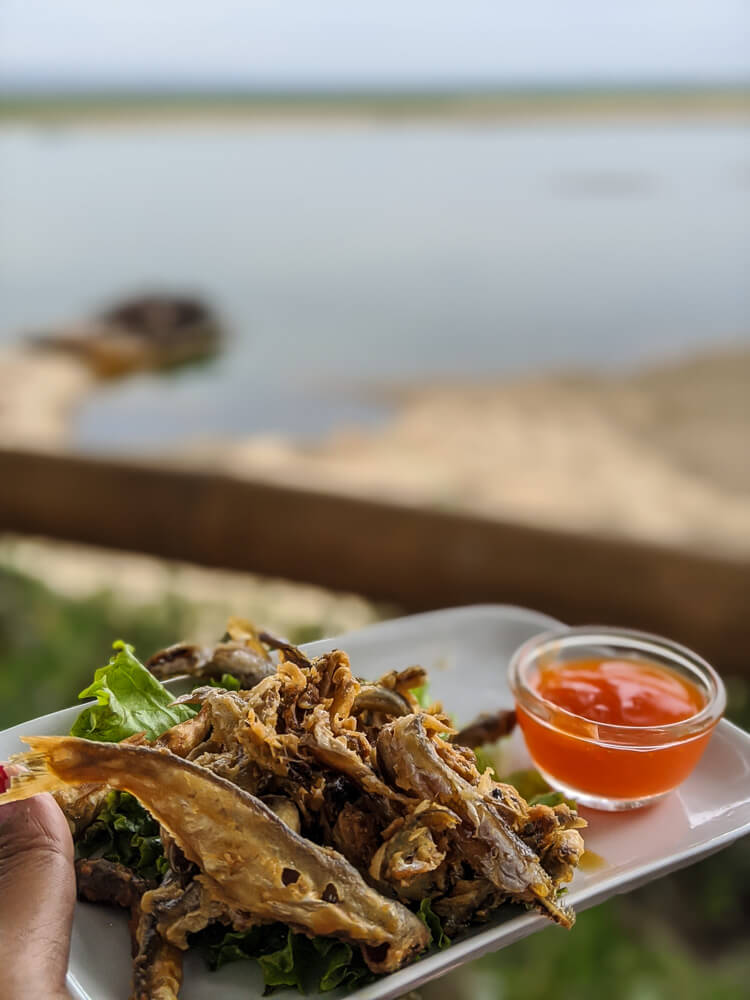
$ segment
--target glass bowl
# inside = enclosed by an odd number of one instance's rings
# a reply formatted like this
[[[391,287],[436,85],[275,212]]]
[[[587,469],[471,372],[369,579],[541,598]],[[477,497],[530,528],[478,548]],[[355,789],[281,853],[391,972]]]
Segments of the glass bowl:
[[[509,683],[516,702],[518,721],[533,763],[551,786],[585,806],[609,811],[636,808],[659,800],[685,780],[696,766],[726,705],[724,685],[715,670],[697,654],[667,639],[639,632],[602,627],[581,627],[546,632],[527,641],[512,656],[509,668]],[[543,669],[577,660],[597,658],[648,662],[665,668],[698,688],[705,704],[691,717],[662,725],[618,725],[592,720],[573,713],[540,696],[534,685]]]

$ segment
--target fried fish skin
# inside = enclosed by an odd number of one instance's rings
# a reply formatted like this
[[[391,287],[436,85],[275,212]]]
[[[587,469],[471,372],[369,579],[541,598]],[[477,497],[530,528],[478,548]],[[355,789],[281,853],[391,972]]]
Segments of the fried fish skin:
[[[131,948],[134,960],[132,985],[130,1000],[177,1000],[182,979],[182,953],[161,935],[155,918],[143,910],[141,904],[144,895],[156,885],[141,878],[124,865],[100,859],[80,859],[75,863],[79,898],[94,902],[108,903],[130,909]]]
[[[203,885],[218,900],[236,910],[245,911],[262,920],[280,921],[305,934],[334,936],[361,946],[366,963],[375,972],[392,972],[429,945],[429,932],[413,912],[371,889],[352,865],[333,849],[320,847],[295,833],[256,797],[208,770],[165,751],[145,746],[98,743],[72,737],[26,737],[32,753],[20,756],[32,772],[18,779],[2,799],[22,798],[59,785],[101,782],[133,794],[170,833],[186,857],[201,867]]]
[[[182,953],[159,934],[155,918],[145,911],[140,911],[135,929],[135,941],[136,949],[133,965],[133,982],[130,1000],[177,1000],[183,976],[182,961]]]
[[[129,908],[138,903],[145,892],[156,887],[156,883],[145,879],[124,865],[101,858],[81,859],[75,861],[78,897],[87,901],[107,903],[125,908]]]

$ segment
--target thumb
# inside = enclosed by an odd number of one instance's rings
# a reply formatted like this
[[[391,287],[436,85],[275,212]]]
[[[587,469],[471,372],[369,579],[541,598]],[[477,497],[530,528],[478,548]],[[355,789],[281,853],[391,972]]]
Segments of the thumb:
[[[75,893],[72,838],[65,818],[52,797],[47,794],[0,806],[0,967],[3,971],[3,1000],[36,1000],[40,997],[48,997],[52,1000],[68,996],[65,985]]]

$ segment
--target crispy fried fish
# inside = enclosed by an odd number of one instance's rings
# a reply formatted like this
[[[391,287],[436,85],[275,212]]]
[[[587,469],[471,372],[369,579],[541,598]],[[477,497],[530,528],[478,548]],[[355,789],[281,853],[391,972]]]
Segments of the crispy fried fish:
[[[378,758],[381,766],[399,788],[445,806],[463,820],[463,827],[455,832],[455,845],[472,868],[500,891],[517,900],[535,904],[547,911],[553,919],[565,926],[571,926],[574,918],[571,911],[557,902],[555,885],[532,848],[518,836],[490,796],[486,796],[445,762],[438,753],[434,740],[428,735],[421,715],[408,715],[395,720],[382,728],[377,743]]]
[[[99,782],[134,794],[171,835],[187,859],[197,864],[202,873],[199,877],[210,895],[233,910],[243,911],[262,921],[280,921],[305,934],[334,936],[361,946],[365,961],[374,972],[386,972],[395,970],[429,944],[429,933],[419,919],[405,907],[370,888],[353,866],[333,849],[321,847],[295,833],[261,801],[239,787],[197,765],[165,751],[144,746],[98,743],[71,737],[26,737],[32,752],[17,756],[30,772],[13,778],[10,790],[0,798],[0,802],[23,798],[62,786]]]

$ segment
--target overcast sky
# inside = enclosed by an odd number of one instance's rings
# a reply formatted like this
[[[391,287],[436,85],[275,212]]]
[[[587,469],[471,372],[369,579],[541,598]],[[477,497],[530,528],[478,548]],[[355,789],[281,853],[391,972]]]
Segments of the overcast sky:
[[[203,85],[392,84],[568,80],[702,79],[715,81],[750,78],[750,0],[450,0],[94,0],[0,0],[0,82],[53,81],[65,84],[107,82],[117,85],[182,84]]]

